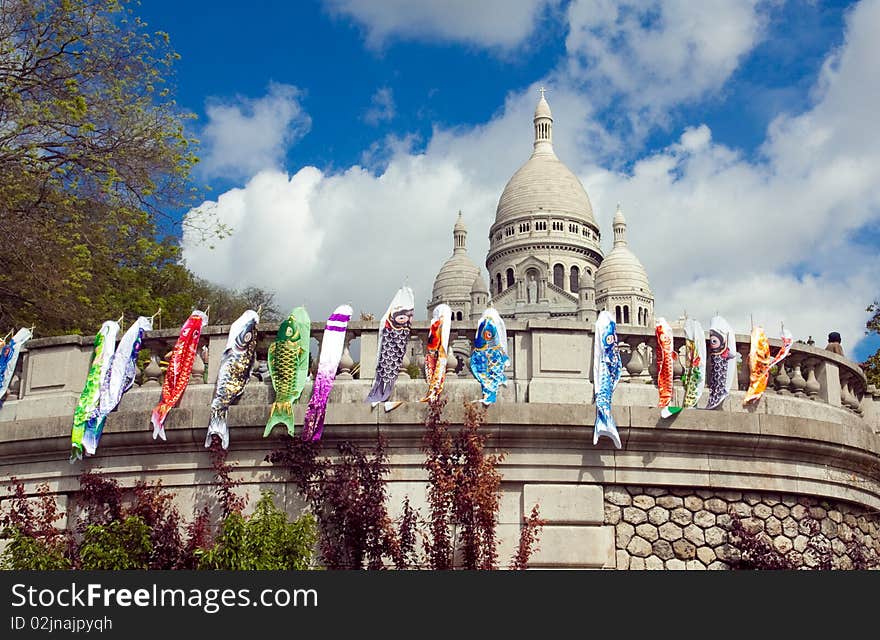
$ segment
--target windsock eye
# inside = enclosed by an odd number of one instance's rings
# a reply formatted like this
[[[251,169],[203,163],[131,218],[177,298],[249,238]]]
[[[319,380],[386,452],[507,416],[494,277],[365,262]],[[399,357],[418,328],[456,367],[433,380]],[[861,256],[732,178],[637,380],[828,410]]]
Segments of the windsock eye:
[[[492,332],[490,330],[486,330],[485,332],[484,330],[483,336],[484,340],[491,340],[492,336]]]
[[[286,332],[286,336],[289,337],[293,335],[293,332],[291,327],[287,327]]]

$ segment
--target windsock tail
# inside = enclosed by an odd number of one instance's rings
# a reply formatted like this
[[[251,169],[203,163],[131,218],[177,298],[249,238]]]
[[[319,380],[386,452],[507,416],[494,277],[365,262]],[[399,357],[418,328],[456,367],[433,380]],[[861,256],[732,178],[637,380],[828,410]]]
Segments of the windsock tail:
[[[77,461],[81,461],[83,457],[82,446],[78,444],[73,444],[71,450],[71,454],[69,459],[69,463],[73,464]]]
[[[287,428],[288,433],[292,438],[295,433],[295,426],[292,402],[277,402],[273,403],[268,421],[264,430],[263,437],[268,437],[275,425],[282,422]]]
[[[171,407],[164,403],[160,403],[153,411],[151,417],[151,422],[153,426],[153,437],[154,441],[159,436],[164,442],[166,439],[164,428],[164,421]]]
[[[228,408],[212,408],[205,444],[205,448],[210,448],[213,435],[219,436],[221,442],[222,449],[228,449],[229,437],[227,418]]]
[[[320,440],[323,434],[325,415],[325,411],[317,411],[307,414],[304,420],[302,435],[303,441],[309,441],[316,442]]]
[[[597,409],[596,423],[594,429],[593,444],[596,444],[601,436],[605,436],[612,440],[616,448],[621,449],[621,444],[620,437],[614,420],[610,412],[607,413],[601,409]]]
[[[684,407],[672,406],[668,406],[661,409],[661,414],[660,414],[662,418],[668,418],[681,412]]]
[[[90,418],[86,424],[82,439],[82,446],[86,454],[90,456],[95,455],[98,444],[101,437],[106,420],[106,415],[99,418]]]
[[[483,396],[480,400],[484,406],[489,406],[495,403],[497,399],[497,392],[493,391],[486,391]]]

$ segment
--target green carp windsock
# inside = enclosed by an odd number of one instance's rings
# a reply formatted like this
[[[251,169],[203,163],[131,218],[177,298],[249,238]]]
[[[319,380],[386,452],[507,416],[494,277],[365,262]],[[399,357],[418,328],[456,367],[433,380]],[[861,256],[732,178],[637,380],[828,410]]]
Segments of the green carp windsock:
[[[289,435],[293,438],[295,431],[293,405],[299,398],[304,387],[308,376],[311,321],[305,307],[296,307],[279,327],[276,339],[268,348],[268,367],[275,392],[275,399],[262,437],[267,437],[278,422],[285,424]]]
[[[698,321],[690,318],[685,321],[685,342],[686,354],[682,379],[684,394],[682,406],[667,406],[661,409],[661,417],[666,418],[679,413],[682,409],[696,407],[705,387],[706,369],[706,344],[705,335],[701,325]]]
[[[85,426],[82,443],[87,455],[94,455],[102,434],[107,415],[117,407],[124,394],[134,383],[137,373],[137,360],[142,344],[144,333],[152,329],[152,318],[141,316],[129,328],[120,340],[111,360],[110,365],[102,381],[98,407],[92,413]]]
[[[83,438],[86,424],[93,415],[99,410],[100,394],[101,385],[109,369],[113,355],[116,338],[119,330],[119,324],[115,321],[105,321],[95,337],[93,354],[85,385],[81,393],[74,415],[71,440],[72,440],[71,462],[82,458],[83,452]]]
[[[9,343],[0,345],[0,407],[2,407],[4,397],[7,391],[13,376],[19,355],[22,347],[32,336],[32,331],[28,328],[22,328],[13,336]]]
[[[312,392],[305,416],[302,437],[304,441],[319,441],[323,431],[327,402],[334,383],[337,371],[345,346],[345,340],[347,325],[353,313],[352,307],[348,305],[339,305],[328,318],[321,342],[319,361]]]
[[[736,379],[736,340],[734,331],[722,316],[714,316],[711,321],[709,332],[709,371],[711,375],[709,382],[710,393],[706,409],[710,410],[719,408],[728,396]]]
[[[425,362],[424,366],[428,390],[427,394],[419,401],[424,402],[435,402],[442,392],[445,381],[448,357],[448,347],[451,328],[452,316],[451,308],[445,304],[439,304],[433,311],[426,347]]]
[[[252,374],[256,361],[256,351],[258,339],[256,328],[259,318],[257,312],[248,309],[231,326],[226,346],[221,358],[214,395],[211,405],[211,412],[205,444],[205,448],[210,448],[213,435],[219,436],[223,449],[228,449],[229,435],[227,420],[228,407],[240,398]]]
[[[387,413],[402,403],[389,401],[401,368],[409,338],[414,308],[414,296],[411,288],[405,286],[398,290],[380,322],[375,381],[366,399],[375,408],[379,403],[384,402],[384,408]]]

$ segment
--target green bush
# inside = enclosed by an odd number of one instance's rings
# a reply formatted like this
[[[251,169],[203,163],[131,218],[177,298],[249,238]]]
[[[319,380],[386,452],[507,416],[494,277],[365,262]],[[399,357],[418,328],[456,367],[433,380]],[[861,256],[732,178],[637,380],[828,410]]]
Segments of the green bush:
[[[86,530],[80,552],[81,568],[85,570],[115,570],[148,569],[152,546],[150,538],[150,527],[138,516],[129,516],[122,520],[116,520],[104,525],[89,525]]]
[[[222,523],[221,531],[211,549],[200,552],[199,569],[239,570],[308,570],[317,536],[315,517],[307,514],[292,522],[288,521],[288,515],[274,504],[272,491],[265,491],[256,505],[254,513],[247,519],[237,512],[230,513]]]
[[[65,555],[65,550],[62,544],[54,543],[28,535],[17,529],[10,529],[8,533],[7,543],[0,557],[0,567],[4,570],[66,570],[71,568],[71,562]]]

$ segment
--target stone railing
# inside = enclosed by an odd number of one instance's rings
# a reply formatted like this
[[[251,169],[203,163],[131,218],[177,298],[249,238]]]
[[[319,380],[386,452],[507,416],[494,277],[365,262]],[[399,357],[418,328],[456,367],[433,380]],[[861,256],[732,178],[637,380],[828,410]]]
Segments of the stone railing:
[[[592,328],[574,319],[508,321],[509,363],[507,374],[511,382],[501,397],[517,402],[577,404],[592,403]],[[865,420],[872,429],[880,430],[880,391],[868,386],[864,374],[856,364],[833,353],[796,342],[788,358],[772,372],[767,396],[781,399],[765,410],[786,412],[800,403],[781,403],[782,399],[804,402],[794,415],[801,415],[810,404],[834,408]],[[54,415],[68,411],[82,390],[93,347],[93,337],[63,336],[30,340],[23,351],[5,401],[12,407],[17,401],[39,400],[39,411]],[[654,351],[656,342],[652,328],[620,326],[619,333],[624,369],[615,403],[633,406],[656,406]],[[344,354],[337,379],[342,386],[353,379],[368,380],[375,377],[378,321],[354,321],[349,324]],[[204,328],[200,350],[193,369],[192,382],[214,384],[230,326],[211,326]],[[177,339],[177,328],[148,332],[143,348],[147,358],[136,381],[139,386],[160,386],[163,373],[162,361]],[[476,321],[453,322],[451,337],[450,379],[470,377],[467,361],[476,327]],[[422,320],[413,324],[410,344],[400,379],[404,387],[409,377],[405,370],[411,363],[421,367],[429,323]],[[256,376],[267,381],[266,353],[276,333],[278,324],[260,324]],[[311,356],[317,359],[325,323],[313,322]],[[736,348],[743,362],[748,363],[749,335],[737,335]],[[746,390],[749,380],[748,366],[738,365],[739,392]],[[742,394],[734,392],[724,409],[739,411]],[[682,354],[684,347],[684,333],[676,330],[673,345]],[[676,360],[674,378],[680,386],[682,367]],[[0,411],[0,421],[15,419],[6,408]],[[778,349],[781,342],[771,338],[771,348]],[[22,415],[36,418],[35,407]],[[356,365],[352,351],[361,357]],[[355,400],[355,395],[346,394],[346,399]]]

